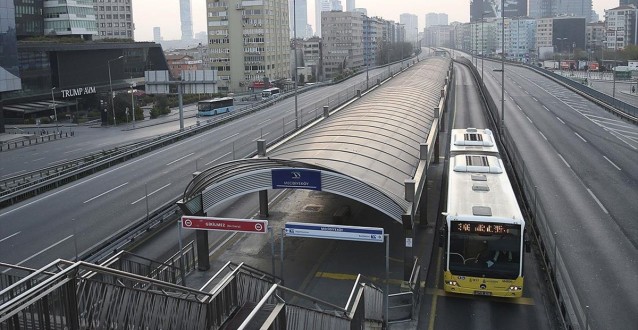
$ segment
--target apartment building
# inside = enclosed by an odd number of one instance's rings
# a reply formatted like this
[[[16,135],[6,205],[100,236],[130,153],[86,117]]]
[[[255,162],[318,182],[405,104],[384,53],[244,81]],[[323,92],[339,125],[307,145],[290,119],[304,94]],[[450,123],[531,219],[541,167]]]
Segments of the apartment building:
[[[217,70],[220,81],[218,88],[221,92],[236,92],[247,91],[254,81],[264,81],[271,82],[290,78],[290,30],[281,26],[289,26],[288,0],[207,0],[207,15],[209,58],[210,69]]]
[[[303,62],[305,67],[310,68],[314,81],[319,81],[321,72],[322,41],[321,38],[314,37],[303,41],[302,43],[303,51]],[[309,81],[313,79],[308,79],[305,81]]]
[[[365,17],[364,15],[363,30],[364,58],[364,66],[374,66],[381,63],[378,61],[377,56],[381,48],[383,40],[383,19],[376,17]]]
[[[404,13],[400,15],[400,23],[403,24],[406,32],[406,41],[411,42],[416,42],[418,38],[418,16],[413,14],[408,13]]]
[[[93,8],[96,14],[97,34],[93,36],[93,40],[108,39],[134,39],[134,33],[133,14],[131,0],[92,0]],[[92,1],[86,0],[87,3]]]
[[[605,11],[605,48],[613,50],[619,50],[624,48],[631,44],[637,44],[637,40],[636,31],[637,27],[636,22],[638,11],[634,5],[625,5],[610,9]]]
[[[323,38],[323,63],[324,75],[326,79],[330,79],[347,69],[358,70],[364,66],[363,27],[364,16],[360,13],[354,12],[331,11],[321,13],[321,26]]]

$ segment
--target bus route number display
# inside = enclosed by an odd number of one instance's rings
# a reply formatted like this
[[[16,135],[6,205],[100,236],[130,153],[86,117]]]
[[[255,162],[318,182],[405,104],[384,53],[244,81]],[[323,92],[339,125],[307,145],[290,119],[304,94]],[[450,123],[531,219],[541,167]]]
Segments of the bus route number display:
[[[466,233],[489,234],[509,234],[508,227],[502,224],[473,222],[455,222],[452,227],[452,231],[457,232]]]

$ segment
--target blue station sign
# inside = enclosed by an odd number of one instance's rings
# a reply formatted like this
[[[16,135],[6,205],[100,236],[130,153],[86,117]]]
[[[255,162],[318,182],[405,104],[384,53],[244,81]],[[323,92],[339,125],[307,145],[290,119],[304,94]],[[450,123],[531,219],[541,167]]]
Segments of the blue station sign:
[[[294,168],[289,168],[285,169],[275,169],[271,170],[272,184],[273,189],[305,189],[321,191],[321,172],[317,170]]]
[[[285,224],[285,230],[284,232],[287,237],[297,237],[312,238],[331,239],[380,243],[384,242],[384,228],[370,227],[346,226],[306,223],[290,222]]]

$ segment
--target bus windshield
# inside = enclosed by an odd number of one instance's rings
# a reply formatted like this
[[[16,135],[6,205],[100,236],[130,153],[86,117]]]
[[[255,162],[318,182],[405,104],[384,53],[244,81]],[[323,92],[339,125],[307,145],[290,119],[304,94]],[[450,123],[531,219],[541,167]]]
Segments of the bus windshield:
[[[521,232],[521,226],[513,224],[483,223],[457,221],[451,221],[450,226],[449,251],[448,250],[449,269],[451,274],[478,277],[509,279],[515,279],[520,276],[521,248],[522,239]]]

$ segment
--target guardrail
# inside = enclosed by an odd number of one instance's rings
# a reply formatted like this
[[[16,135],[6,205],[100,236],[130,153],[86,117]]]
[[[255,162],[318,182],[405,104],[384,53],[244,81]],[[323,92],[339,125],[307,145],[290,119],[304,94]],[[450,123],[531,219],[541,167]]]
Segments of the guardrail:
[[[216,126],[263,109],[294,95],[294,91],[290,91],[278,98],[257,104],[237,111],[216,116],[206,120],[199,121],[180,132],[169,134],[135,144],[122,146],[88,155],[77,159],[55,165],[42,169],[7,178],[0,182],[0,207],[4,207],[31,197],[107,168],[112,166],[212,128]],[[300,109],[300,127],[322,116],[322,108],[326,105],[333,108],[356,96],[357,90],[365,90],[376,85],[363,82],[352,87],[325,98],[312,105]],[[369,78],[373,81],[385,80],[393,74],[400,63],[390,64],[389,71]],[[290,134],[296,127],[287,132],[285,121],[283,127],[283,136]],[[321,86],[315,85],[302,91],[312,90]],[[340,81],[323,85],[330,85],[344,82]],[[357,75],[364,74],[364,71]]]

